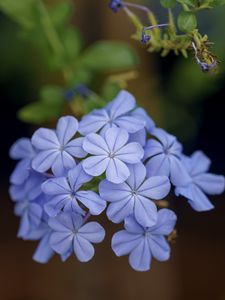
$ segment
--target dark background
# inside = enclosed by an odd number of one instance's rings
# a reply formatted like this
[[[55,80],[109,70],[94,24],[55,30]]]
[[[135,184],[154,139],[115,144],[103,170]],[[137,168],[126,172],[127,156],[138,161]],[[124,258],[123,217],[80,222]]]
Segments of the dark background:
[[[25,42],[16,36],[16,26],[1,13],[0,18],[0,97],[1,101],[0,124],[1,148],[0,171],[0,193],[1,197],[0,208],[0,300],[50,300],[73,299],[86,300],[117,299],[196,300],[206,299],[225,300],[225,197],[211,197],[216,209],[205,213],[197,213],[188,206],[184,199],[178,198],[174,199],[174,208],[178,216],[178,239],[172,247],[172,258],[166,263],[153,262],[151,270],[146,273],[138,273],[129,268],[127,257],[117,258],[110,248],[110,238],[116,228],[105,219],[100,220],[104,225],[108,233],[107,238],[102,244],[97,246],[95,258],[87,264],[81,264],[72,257],[65,263],[61,263],[57,256],[46,265],[40,265],[31,260],[36,244],[32,242],[25,242],[16,238],[19,220],[13,215],[13,206],[8,195],[8,178],[15,164],[8,158],[8,149],[15,140],[22,136],[30,136],[35,128],[18,120],[16,116],[17,110],[32,99],[34,101],[42,82],[51,81],[51,76],[42,73],[35,58],[35,54]],[[225,154],[224,132],[225,128],[224,107],[225,81],[223,64],[219,75],[212,76],[216,77],[205,82],[195,100],[190,97],[190,102],[182,100],[189,91],[185,89],[181,92],[177,87],[185,85],[183,76],[176,77],[176,68],[182,68],[185,76],[185,68],[182,64],[192,64],[193,75],[211,77],[212,75],[202,74],[191,58],[187,62],[172,55],[165,59],[154,54],[150,54],[137,43],[128,39],[133,30],[123,13],[113,15],[101,1],[87,1],[77,1],[76,16],[72,22],[79,26],[88,43],[104,38],[108,39],[125,40],[132,44],[140,55],[139,78],[131,82],[128,88],[134,93],[142,104],[157,121],[159,126],[164,126],[173,133],[177,134],[188,154],[200,148],[213,160],[212,172],[225,174]],[[216,29],[212,38],[218,38],[221,23],[219,18],[221,14],[218,10],[210,21]],[[206,32],[210,31],[207,15],[202,17],[202,27]],[[181,106],[185,113],[185,118],[175,122],[179,117]],[[168,87],[168,82],[177,82],[173,89]],[[173,105],[169,108],[170,100]]]

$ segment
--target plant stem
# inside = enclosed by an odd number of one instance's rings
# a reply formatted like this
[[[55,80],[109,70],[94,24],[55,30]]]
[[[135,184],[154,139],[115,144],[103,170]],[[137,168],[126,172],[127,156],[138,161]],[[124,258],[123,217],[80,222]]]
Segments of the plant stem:
[[[63,56],[63,54],[65,50],[55,29],[50,18],[48,11],[42,0],[39,0],[38,2],[41,15],[41,19],[42,25],[46,35],[46,37],[52,49],[56,56]],[[62,71],[65,79],[68,82],[71,77],[72,73],[69,69],[65,67]]]

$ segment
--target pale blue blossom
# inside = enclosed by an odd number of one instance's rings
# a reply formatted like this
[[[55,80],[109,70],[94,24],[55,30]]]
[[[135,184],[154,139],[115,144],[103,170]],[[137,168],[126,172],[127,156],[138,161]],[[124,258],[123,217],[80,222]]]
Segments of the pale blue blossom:
[[[133,216],[130,216],[125,219],[125,223],[124,225],[125,229],[115,233],[112,239],[112,248],[117,256],[129,255],[129,263],[134,270],[139,271],[145,271],[149,270],[151,265],[152,257],[159,261],[165,261],[169,259],[170,255],[170,247],[165,237],[169,235],[173,231],[176,221],[176,216],[174,212],[168,209],[160,209],[158,213],[157,223],[151,227],[143,227],[139,224],[138,224]]]
[[[98,176],[102,174],[106,171],[106,178],[110,181],[114,183],[122,183],[129,177],[130,173],[129,169],[127,164],[135,164],[140,162],[143,157],[144,153],[143,149],[140,144],[134,142],[132,143],[128,143],[129,136],[126,130],[117,128],[109,128],[105,133],[104,138],[100,135],[93,133],[86,136],[84,140],[83,146],[84,150],[93,155],[83,160],[82,164],[85,172],[93,176]]]

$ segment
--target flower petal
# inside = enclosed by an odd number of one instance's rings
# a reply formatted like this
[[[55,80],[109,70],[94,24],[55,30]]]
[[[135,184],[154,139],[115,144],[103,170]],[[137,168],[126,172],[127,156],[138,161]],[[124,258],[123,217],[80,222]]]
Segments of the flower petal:
[[[110,104],[109,110],[110,112],[110,116],[113,120],[114,119],[130,111],[135,108],[136,103],[135,99],[132,94],[124,90],[122,90],[117,96]]]
[[[117,151],[116,152],[116,157],[121,160],[127,163],[135,164],[140,162],[144,155],[144,151],[140,144],[134,142],[126,145]]]
[[[85,136],[90,133],[94,133],[99,131],[109,120],[109,117],[105,109],[98,109],[100,110],[95,110],[91,113],[83,117],[80,122],[78,131],[84,136]]]
[[[146,159],[154,156],[160,154],[164,154],[164,150],[162,144],[158,141],[153,139],[149,139],[151,140],[148,140],[144,149],[144,160],[146,160]]]
[[[139,143],[142,147],[144,147],[146,143],[146,136],[147,138],[146,130],[144,129],[142,129],[134,133],[131,133],[129,139],[129,143],[131,142],[135,142]]]
[[[225,180],[224,176],[220,175],[217,175],[209,173],[202,173],[204,174],[200,174],[194,177],[194,183],[203,190],[206,194],[213,195],[217,195],[223,193],[225,188]]]
[[[105,141],[102,136],[99,135],[94,133],[91,133],[86,136],[83,143],[83,149],[88,153],[95,155],[107,155],[107,154],[109,151],[108,147]]]
[[[148,240],[151,251],[152,256],[159,261],[165,261],[169,259],[170,255],[170,247],[164,236],[158,235],[150,235]]]
[[[131,114],[133,116],[142,120],[144,119],[146,124],[145,126],[147,130],[149,133],[155,128],[155,124],[153,120],[151,118],[143,108],[138,108],[134,110]]]
[[[82,163],[83,168],[86,173],[93,176],[98,176],[104,173],[109,163],[109,159],[107,156],[103,155],[98,155],[100,156],[95,156],[86,158]]]
[[[154,200],[158,200],[162,199],[168,195],[171,186],[168,177],[164,176],[153,176],[144,181],[144,183],[139,187],[138,192],[141,195],[149,198]]]
[[[155,204],[150,200],[146,198],[139,195],[136,198],[134,209],[134,215],[139,224],[140,224],[144,227],[150,227],[156,224],[157,220],[157,208]]]
[[[59,254],[62,254],[66,253],[71,250],[74,234],[73,236],[72,232],[53,232],[50,237],[50,244],[53,250]]]
[[[83,137],[79,137],[79,138],[74,139],[69,142],[65,147],[64,150],[71,155],[75,157],[82,158],[84,158],[87,154],[83,149],[83,145],[84,139]]]
[[[120,201],[127,197],[130,194],[131,190],[129,186],[125,183],[117,184],[112,183],[107,180],[104,180],[100,182],[99,187],[99,191],[101,198],[109,202],[113,202]]]
[[[129,187],[130,186],[133,190],[137,190],[143,182],[146,176],[146,170],[145,166],[141,163],[137,163],[139,164],[134,164],[129,166],[130,174],[130,175],[126,181]]]
[[[196,151],[191,155],[190,160],[190,164],[191,168],[190,172],[192,176],[194,176],[198,174],[207,172],[210,167],[211,163],[210,159],[201,151]]]
[[[109,152],[115,152],[126,144],[128,140],[129,136],[126,130],[114,127],[115,128],[109,128],[105,133],[105,140],[107,144]]]
[[[164,149],[168,149],[176,140],[176,137],[168,133],[164,130],[160,128],[154,128],[151,133],[154,137],[155,137],[160,141],[164,148]]]
[[[59,214],[68,202],[72,201],[69,195],[70,194],[59,194],[54,197],[44,205],[45,212],[51,217],[54,217]]]
[[[116,158],[109,159],[108,158],[109,162],[107,166],[106,173],[106,177],[108,181],[119,184],[120,183],[122,183],[129,177],[130,173],[130,172],[127,166],[121,161],[115,157]]]
[[[43,264],[48,262],[54,254],[54,252],[49,243],[50,234],[46,234],[41,240],[38,245],[32,258],[37,262],[39,263],[43,263]]]
[[[34,158],[32,162],[32,168],[37,171],[40,172],[44,172],[50,169],[60,152],[56,150],[46,150],[38,153]]]
[[[76,133],[78,129],[78,123],[77,119],[72,116],[63,116],[65,117],[61,117],[58,121],[56,129],[56,132],[60,145],[66,145],[66,144]]]
[[[136,270],[137,271],[146,271],[150,269],[151,259],[151,253],[149,247],[148,242],[146,238],[142,238],[137,247],[130,253],[129,258],[129,262],[132,268]]]
[[[85,172],[84,171],[81,163],[79,163],[75,168],[71,169],[68,173],[68,179],[70,184],[71,190],[75,192],[76,191],[85,183],[89,182],[92,178],[93,177],[89,175]]]
[[[18,160],[26,158],[32,158],[35,153],[31,143],[30,139],[26,138],[21,138],[15,142],[11,147],[9,152],[9,156],[13,159]]]
[[[144,128],[145,126],[145,120],[136,118],[132,116],[128,116],[124,115],[126,116],[121,116],[117,118],[114,120],[114,124],[116,124],[119,128],[123,128],[124,129],[128,132],[130,133],[134,133]]]
[[[191,181],[191,179],[184,165],[181,160],[180,160],[174,156],[170,156],[169,158],[170,166],[170,178],[173,185],[178,186],[184,186],[190,183]]]
[[[10,183],[14,184],[19,185],[23,184],[29,176],[30,174],[30,170],[31,168],[30,163],[31,165],[31,161],[28,157],[28,159],[24,159],[18,162],[10,177]]]
[[[131,233],[140,234],[142,234],[142,236],[144,232],[144,228],[138,223],[137,222],[133,215],[131,215],[126,218],[125,219],[124,226],[127,231]]]
[[[66,178],[67,177],[57,177],[59,178],[55,178],[49,179],[42,184],[42,190],[45,194],[50,195],[66,195],[70,194],[71,190]]]
[[[169,177],[170,173],[170,165],[168,157],[164,154],[160,154],[151,158],[146,165],[147,172],[147,176],[149,177],[156,176],[164,176],[162,175]]]
[[[199,211],[207,211],[213,209],[214,207],[213,205],[206,196],[198,187],[193,184],[191,184],[186,187],[180,187],[176,188],[175,193],[176,191],[176,195],[181,195],[188,199],[188,202],[194,210]]]
[[[87,240],[92,243],[98,243],[102,242],[105,236],[105,231],[104,229],[99,223],[95,222],[90,222],[88,223],[87,223],[80,228],[78,232],[79,234],[80,235]]]
[[[40,150],[51,150],[56,149],[60,146],[59,141],[54,130],[45,128],[41,128],[34,132],[31,140],[34,147],[35,147]]]
[[[125,219],[128,216],[133,213],[134,205],[134,200],[132,196],[130,195],[129,194],[126,198],[120,201],[110,203],[107,209],[107,216],[109,219],[110,220],[115,223],[119,223]]]
[[[81,262],[86,262],[90,260],[91,260],[94,255],[95,251],[94,248],[90,242],[84,238],[80,234],[76,234],[74,238],[73,245],[74,251],[78,260]]]
[[[73,168],[76,164],[76,163],[73,157],[65,151],[61,151],[63,152],[59,152],[57,157],[52,165],[52,171],[55,176],[62,176],[66,175],[69,169]]]
[[[173,230],[177,220],[177,218],[175,214],[172,210],[168,209],[164,208],[166,209],[160,209],[158,212],[158,219],[156,225],[152,226],[149,230],[152,234],[161,235],[169,235]]]
[[[106,207],[106,201],[105,201],[96,193],[92,191],[78,191],[76,194],[76,198],[84,205],[87,207],[92,215],[99,215]]]
[[[70,232],[75,230],[73,229],[79,229],[82,224],[83,220],[83,219],[79,214],[71,213],[62,213],[57,216],[58,217],[50,218],[49,219],[48,224],[52,230],[59,232]]]
[[[130,233],[125,230],[120,230],[122,231],[117,232],[113,235],[111,245],[114,252],[117,256],[120,256],[127,255],[135,248],[136,248],[142,239],[142,234],[134,234]]]

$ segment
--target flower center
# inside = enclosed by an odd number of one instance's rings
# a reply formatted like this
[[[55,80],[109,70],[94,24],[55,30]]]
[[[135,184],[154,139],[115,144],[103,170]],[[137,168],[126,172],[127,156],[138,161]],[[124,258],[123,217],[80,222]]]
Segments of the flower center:
[[[137,196],[138,195],[138,191],[136,190],[132,190],[131,192],[132,196]]]
[[[60,145],[59,147],[59,151],[62,152],[64,151],[64,145]]]
[[[110,156],[108,157],[113,159],[115,157],[115,153],[113,152],[109,152],[108,156]]]

